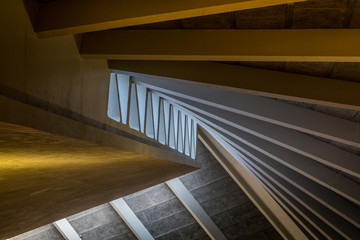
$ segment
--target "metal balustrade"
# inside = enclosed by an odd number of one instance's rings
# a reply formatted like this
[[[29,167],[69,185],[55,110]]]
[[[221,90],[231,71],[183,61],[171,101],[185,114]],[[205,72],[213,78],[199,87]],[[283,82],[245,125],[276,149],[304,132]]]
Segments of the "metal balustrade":
[[[116,121],[144,134],[144,136],[157,140],[160,143],[167,146],[195,159],[196,150],[197,128],[197,122],[191,115],[181,111],[178,105],[163,96],[161,96],[155,91],[141,84],[138,84],[131,80],[130,76],[121,74],[111,73],[109,89],[108,106],[108,117]]]

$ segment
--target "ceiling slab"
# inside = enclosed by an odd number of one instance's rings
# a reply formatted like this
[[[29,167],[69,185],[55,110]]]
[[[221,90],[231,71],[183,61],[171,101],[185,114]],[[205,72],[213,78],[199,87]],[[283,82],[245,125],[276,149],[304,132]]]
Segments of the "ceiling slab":
[[[71,138],[48,133],[30,128],[8,123],[0,122],[0,193],[1,197],[0,208],[0,239],[7,238],[52,222],[84,210],[126,195],[138,190],[143,189],[195,170],[195,168],[177,163],[162,160],[131,152],[121,150]]]
[[[39,37],[47,37],[88,32],[116,28],[173,20],[215,14],[250,9],[304,1],[305,0],[214,0],[210,1],[196,0],[169,1],[165,0],[160,0],[152,1],[150,6],[148,1],[144,0],[128,1],[105,0],[101,1],[91,0],[79,0],[75,1],[69,0],[63,0],[40,4],[39,8],[37,21],[34,27]]]
[[[275,61],[298,62],[360,62],[360,47],[358,43],[360,39],[360,29],[309,29],[247,30],[221,29],[223,30],[111,30],[84,34],[80,51],[82,57],[91,58],[99,58],[125,60],[175,60],[198,61]]]

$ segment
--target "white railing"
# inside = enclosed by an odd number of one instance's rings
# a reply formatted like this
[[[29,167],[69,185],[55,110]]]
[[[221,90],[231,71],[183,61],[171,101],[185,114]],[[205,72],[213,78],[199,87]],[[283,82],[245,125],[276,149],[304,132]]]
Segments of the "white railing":
[[[131,80],[130,76],[115,73],[111,73],[110,80],[108,103],[108,117],[116,121],[142,133],[147,137],[157,140],[160,143],[167,146],[195,159],[197,134],[197,121],[189,114],[180,110],[179,106],[167,98],[163,95],[160,96],[157,92],[141,84],[136,83]]]

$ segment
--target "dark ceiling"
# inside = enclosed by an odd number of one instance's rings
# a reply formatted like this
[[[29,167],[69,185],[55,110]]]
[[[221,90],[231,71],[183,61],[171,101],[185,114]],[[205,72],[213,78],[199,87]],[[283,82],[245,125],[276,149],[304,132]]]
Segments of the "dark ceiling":
[[[309,1],[275,6],[220,14],[184,19],[163,22],[136,26],[124,28],[125,29],[220,29],[318,29],[351,28],[360,28],[360,0],[311,0]],[[258,68],[314,76],[336,79],[340,80],[360,82],[360,63],[354,62],[222,62],[225,64],[232,64]],[[295,105],[356,122],[360,122],[360,112],[355,110],[341,109],[318,105],[283,100],[277,99]],[[333,141],[330,143],[360,156],[360,149],[342,144]]]
[[[219,14],[164,22],[130,27],[125,29],[287,29],[291,28],[296,29],[342,28],[360,28],[360,0],[313,0],[311,1],[281,5],[270,7]],[[225,63],[237,64],[245,66],[310,75],[350,81],[356,81],[360,82],[360,63],[339,63],[295,62],[227,62]]]

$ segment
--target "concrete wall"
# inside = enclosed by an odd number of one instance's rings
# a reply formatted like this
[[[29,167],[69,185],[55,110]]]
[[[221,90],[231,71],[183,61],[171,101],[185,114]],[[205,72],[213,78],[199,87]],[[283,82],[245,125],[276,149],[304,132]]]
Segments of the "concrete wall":
[[[73,36],[67,36],[43,39],[37,39],[27,15],[21,0],[4,0],[0,2],[0,27],[1,31],[0,46],[1,53],[0,64],[1,73],[0,84],[13,88],[37,98],[42,99],[75,112],[79,113],[105,123],[112,124],[106,115],[107,96],[109,73],[107,69],[107,64],[105,60],[84,60],[80,58],[75,40]]]

